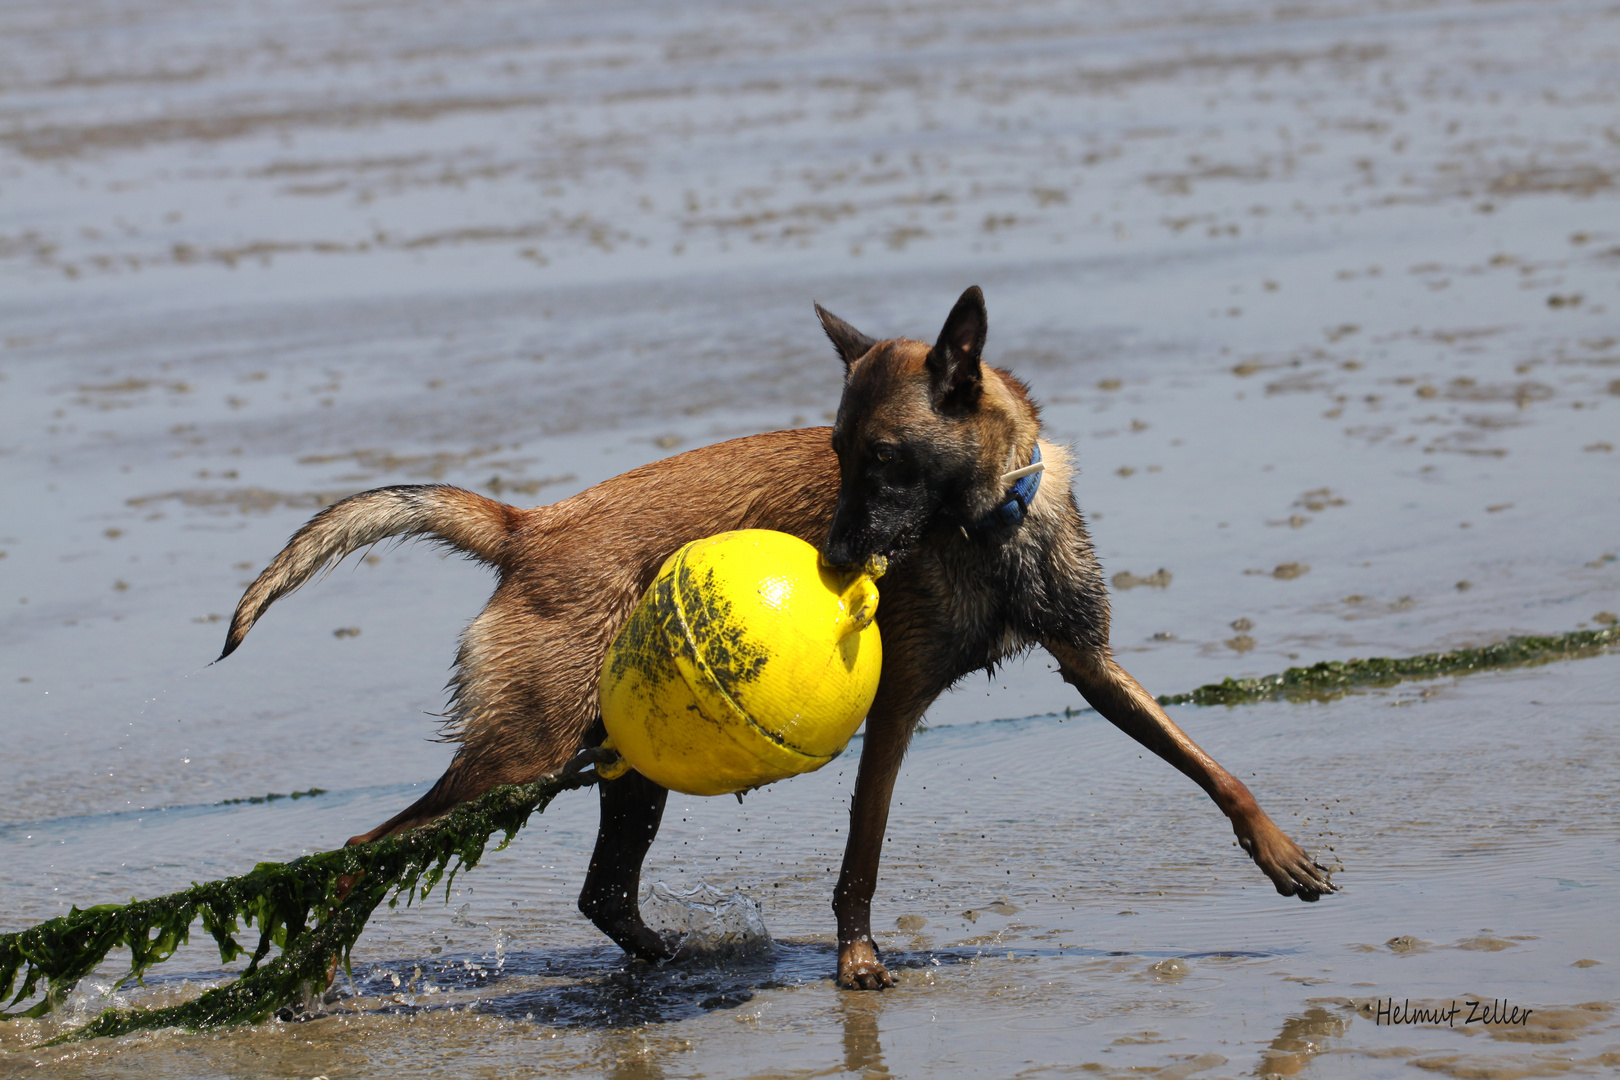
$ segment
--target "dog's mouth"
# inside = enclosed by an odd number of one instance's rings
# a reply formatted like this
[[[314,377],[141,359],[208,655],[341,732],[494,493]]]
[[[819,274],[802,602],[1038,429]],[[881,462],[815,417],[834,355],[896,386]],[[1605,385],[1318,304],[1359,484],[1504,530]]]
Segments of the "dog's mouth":
[[[880,554],[885,558],[891,561],[896,559],[903,555],[915,545],[917,538],[917,533],[910,529],[906,529],[892,537],[887,546],[880,549]]]
[[[835,563],[829,561],[828,565],[834,565],[842,569],[849,570],[868,567],[875,562],[883,564],[892,563],[907,553],[914,544],[914,538],[904,534],[892,538],[886,545],[875,546],[868,554]]]
[[[874,521],[863,514],[845,514],[845,505],[841,504],[822,550],[829,565],[857,566],[872,558],[883,558],[891,561],[903,557],[920,543],[928,528],[928,523],[905,520]]]

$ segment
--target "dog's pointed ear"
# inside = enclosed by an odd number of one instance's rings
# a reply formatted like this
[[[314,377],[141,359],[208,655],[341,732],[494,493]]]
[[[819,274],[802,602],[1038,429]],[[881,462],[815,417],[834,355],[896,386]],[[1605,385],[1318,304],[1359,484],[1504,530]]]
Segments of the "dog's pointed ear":
[[[942,411],[958,411],[970,409],[977,403],[982,385],[981,356],[986,339],[987,315],[982,290],[973,285],[963,293],[947,318],[935,346],[926,360],[933,404]]]
[[[847,367],[868,352],[876,343],[873,339],[863,334],[843,320],[829,312],[816,303],[814,306],[825,332]]]

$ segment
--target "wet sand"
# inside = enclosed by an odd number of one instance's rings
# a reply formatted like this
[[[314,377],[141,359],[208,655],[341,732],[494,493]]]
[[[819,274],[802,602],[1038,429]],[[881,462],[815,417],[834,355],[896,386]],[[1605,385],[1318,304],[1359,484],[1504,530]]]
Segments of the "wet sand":
[[[9,481],[0,526],[1,930],[16,930],[67,908],[158,893],[332,845],[394,813],[449,760],[431,737],[456,634],[488,595],[485,572],[416,547],[380,549],[280,603],[232,659],[210,668],[239,590],[318,506],[373,485],[442,479],[525,505],[561,498],[646,460],[742,433],[826,422],[841,375],[809,309],[816,299],[870,334],[932,337],[961,287],[981,283],[991,306],[990,357],[1030,382],[1050,435],[1076,447],[1079,497],[1114,585],[1115,650],[1155,693],[1331,658],[1409,653],[1600,624],[1620,609],[1620,206],[1620,21],[1597,3],[930,7],[295,6],[272,12],[135,3],[113,12],[68,4],[0,13],[0,468]],[[356,951],[359,1013],[204,1036],[162,1034],[35,1054],[48,1023],[0,1025],[0,1075],[598,1074],[633,1076],[1234,1074],[1530,1076],[1608,1072],[1617,1060],[1614,904],[1620,660],[1608,657],[1359,694],[1328,703],[1174,710],[1301,841],[1343,864],[1344,892],[1309,907],[1274,895],[1198,790],[1087,711],[1038,655],[940,701],[903,771],[876,909],[902,986],[879,996],[835,991],[830,903],[849,792],[842,763],[746,799],[673,802],[648,878],[739,889],[759,903],[778,946],[767,958],[684,971],[633,968],[572,908],[595,827],[592,795],[567,796],[441,902],[377,918]],[[1377,1000],[1488,1000],[1535,1010],[1524,1025],[1377,1023]],[[219,975],[217,959],[193,945],[134,998],[188,993]],[[319,797],[218,804],[317,788]]]

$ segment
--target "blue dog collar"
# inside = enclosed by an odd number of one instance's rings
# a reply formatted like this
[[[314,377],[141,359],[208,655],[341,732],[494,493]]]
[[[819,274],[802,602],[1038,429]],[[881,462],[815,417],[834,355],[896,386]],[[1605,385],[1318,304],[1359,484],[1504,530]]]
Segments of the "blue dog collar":
[[[1007,500],[978,522],[976,527],[981,529],[999,525],[1016,526],[1022,523],[1039,488],[1043,470],[1037,470],[1018,480],[1008,493]],[[1038,465],[1043,461],[1037,440],[1032,452],[1031,465]]]

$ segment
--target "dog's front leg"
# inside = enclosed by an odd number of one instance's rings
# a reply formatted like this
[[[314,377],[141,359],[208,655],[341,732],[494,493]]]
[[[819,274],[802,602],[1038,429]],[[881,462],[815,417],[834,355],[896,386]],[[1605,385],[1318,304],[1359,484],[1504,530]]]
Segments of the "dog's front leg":
[[[601,815],[599,831],[589,870],[579,898],[579,909],[598,927],[631,955],[650,961],[669,959],[673,952],[660,936],[645,924],[639,910],[639,886],[641,865],[659,829],[668,791],[633,770],[616,780],[599,783]]]
[[[857,780],[851,804],[850,830],[833,906],[837,921],[839,942],[838,983],[843,988],[869,990],[893,986],[894,978],[881,962],[871,933],[870,914],[893,789],[912,727],[911,722],[875,707],[867,719]]]
[[[1167,716],[1155,699],[1104,650],[1091,650],[1051,642],[1046,647],[1059,661],[1061,673],[1101,715],[1197,783],[1230,819],[1239,843],[1273,882],[1279,893],[1311,901],[1336,890],[1327,872],[1277,826],[1261,808],[1248,788],[1211,758]]]

